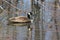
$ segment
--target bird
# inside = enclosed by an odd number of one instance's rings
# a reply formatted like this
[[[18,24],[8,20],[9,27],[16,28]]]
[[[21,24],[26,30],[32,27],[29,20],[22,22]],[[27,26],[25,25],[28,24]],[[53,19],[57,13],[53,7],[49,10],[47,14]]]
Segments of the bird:
[[[30,20],[31,19],[32,13],[33,12],[29,12],[28,14],[27,12],[27,16]]]
[[[28,20],[29,19],[30,19],[32,24],[33,22],[33,14],[34,13],[31,12],[27,13]]]

